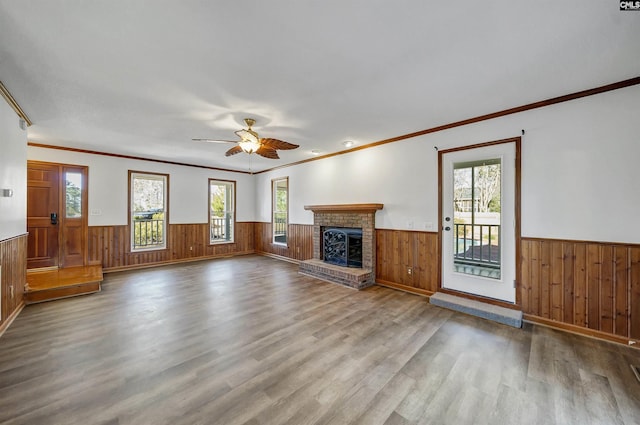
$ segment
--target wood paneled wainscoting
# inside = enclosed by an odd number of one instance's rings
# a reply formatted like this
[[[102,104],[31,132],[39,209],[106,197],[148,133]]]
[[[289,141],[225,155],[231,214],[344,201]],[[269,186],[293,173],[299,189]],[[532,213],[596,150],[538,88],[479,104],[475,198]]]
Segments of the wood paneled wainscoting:
[[[523,238],[521,246],[522,275],[520,279],[521,307],[526,320],[562,329],[624,343],[640,340],[640,245],[528,238]],[[438,233],[430,232],[376,229],[377,257],[376,279],[379,284],[428,296],[438,291]]]
[[[437,274],[438,234],[434,232],[426,232],[376,229],[376,255],[378,260],[376,266],[376,281],[383,285],[424,295],[430,295],[436,292],[438,287]],[[257,222],[255,229],[255,252],[301,261],[313,258],[313,244],[312,239],[313,225],[289,224],[288,246],[280,245],[272,243],[271,223],[263,222]],[[407,273],[408,268],[412,268],[412,274]]]
[[[613,336],[617,341],[640,340],[640,245],[576,241],[522,238],[522,277],[521,281],[522,309],[527,320],[601,337]]]
[[[209,224],[169,224],[167,245],[167,249],[138,252],[131,252],[129,240],[129,227],[125,225],[111,226],[89,226],[89,264],[102,264],[105,271],[110,271],[208,258],[254,253],[254,222],[236,222],[235,227],[235,243],[209,244]]]
[[[429,295],[436,292],[438,287],[437,274],[438,233],[428,232],[393,230],[376,229],[376,254],[378,261],[376,267],[376,278],[377,282],[393,288],[401,289],[424,295]],[[289,224],[288,246],[272,243],[272,224],[265,222],[256,222],[255,227],[255,252],[301,261],[313,258],[313,225]],[[411,276],[407,272],[408,267],[412,268]]]
[[[23,295],[26,278],[27,244],[27,234],[0,241],[0,336],[24,307]]]
[[[376,274],[376,279],[379,284],[423,295],[430,295],[436,292],[438,288],[438,234],[434,232],[427,232],[398,230],[376,229],[376,253],[377,257]]]
[[[313,258],[313,243],[312,239],[313,233],[313,225],[293,224],[288,225],[287,245],[275,244],[272,241],[272,223],[262,222],[257,222],[255,225],[255,248],[256,252],[272,256],[299,261],[307,260]]]

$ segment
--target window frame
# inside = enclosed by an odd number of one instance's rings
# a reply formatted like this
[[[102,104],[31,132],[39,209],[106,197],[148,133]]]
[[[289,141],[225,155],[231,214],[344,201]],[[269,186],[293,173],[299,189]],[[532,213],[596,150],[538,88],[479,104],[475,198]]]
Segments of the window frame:
[[[277,178],[271,180],[271,218],[272,236],[271,240],[272,244],[282,246],[288,247],[289,237],[288,239],[289,231],[288,233],[289,221],[289,191],[290,193],[289,176]],[[277,183],[282,181],[286,181],[286,211],[276,211],[276,187]],[[275,214],[278,212],[283,212],[286,214],[285,227],[285,242],[276,241],[276,221]]]
[[[169,228],[169,188],[170,178],[169,174],[134,170],[128,170],[129,181],[128,188],[128,205],[129,247],[131,253],[168,250]],[[134,213],[133,208],[133,188],[134,180],[139,176],[151,176],[158,180],[162,180],[164,184],[163,187],[164,212],[163,227],[163,244],[154,246],[135,248],[134,245],[135,238],[134,234],[135,230],[133,217]]]
[[[209,178],[208,181],[207,199],[209,239],[209,245],[231,244],[235,243],[236,221],[236,194],[237,182],[234,180],[227,180],[223,179]],[[216,183],[220,183],[224,185],[230,185],[232,190],[231,199],[232,204],[231,217],[231,226],[230,239],[214,240],[211,238],[212,232],[212,219],[211,196],[211,186]]]

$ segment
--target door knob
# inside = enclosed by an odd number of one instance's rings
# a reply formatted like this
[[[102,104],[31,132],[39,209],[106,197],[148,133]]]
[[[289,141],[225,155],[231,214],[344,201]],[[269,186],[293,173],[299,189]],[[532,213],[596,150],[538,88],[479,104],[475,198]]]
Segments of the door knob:
[[[56,225],[58,217],[56,213],[52,213],[50,214],[51,224]]]
[[[452,229],[448,226],[447,226],[445,227],[444,228],[445,231],[449,231]]]

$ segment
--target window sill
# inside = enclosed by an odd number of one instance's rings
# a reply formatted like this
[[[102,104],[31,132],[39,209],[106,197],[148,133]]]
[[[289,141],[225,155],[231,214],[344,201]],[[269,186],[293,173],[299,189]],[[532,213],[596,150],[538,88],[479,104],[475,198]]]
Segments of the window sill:
[[[210,241],[208,245],[209,246],[213,246],[229,244],[233,244],[236,242],[234,241],[228,241],[225,240],[221,241]]]
[[[168,247],[155,247],[153,248],[141,248],[135,249],[131,248],[130,250],[130,254],[145,253],[145,252],[158,251],[168,251]]]

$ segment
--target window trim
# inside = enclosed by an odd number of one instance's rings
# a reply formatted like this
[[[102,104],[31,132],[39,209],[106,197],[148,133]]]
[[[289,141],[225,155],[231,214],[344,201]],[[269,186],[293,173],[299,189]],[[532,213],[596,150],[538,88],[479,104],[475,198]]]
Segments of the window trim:
[[[275,178],[271,180],[271,226],[272,228],[271,243],[275,245],[289,247],[289,204],[289,195],[290,191],[289,178],[290,177],[286,176],[285,177]],[[275,192],[276,183],[282,181],[286,181],[287,190],[286,197],[286,222],[285,226],[287,231],[286,234],[286,242],[278,242],[275,240],[276,236],[275,229],[275,216],[276,190]]]
[[[169,193],[170,175],[165,173],[152,172],[133,170],[128,170],[128,225],[129,229],[128,233],[129,241],[129,253],[135,253],[168,250],[169,231]],[[163,245],[159,246],[140,248],[134,248],[133,244],[134,236],[132,201],[133,191],[133,181],[136,175],[143,175],[161,177],[164,181],[164,218],[163,241]]]
[[[235,235],[237,226],[236,217],[236,203],[237,181],[231,180],[212,178],[208,178],[207,199],[208,221],[208,229],[209,239],[208,245],[212,245],[231,244],[235,243]],[[229,240],[211,241],[211,222],[212,218],[211,213],[211,184],[217,182],[233,185],[232,186],[233,190],[232,197],[232,221],[233,229],[231,233],[231,239]]]

